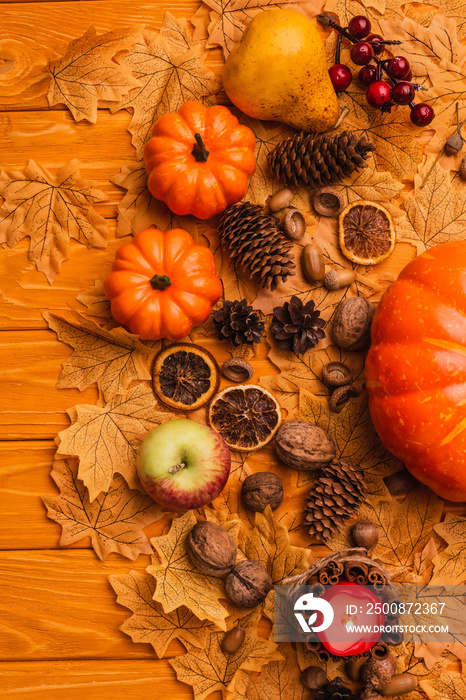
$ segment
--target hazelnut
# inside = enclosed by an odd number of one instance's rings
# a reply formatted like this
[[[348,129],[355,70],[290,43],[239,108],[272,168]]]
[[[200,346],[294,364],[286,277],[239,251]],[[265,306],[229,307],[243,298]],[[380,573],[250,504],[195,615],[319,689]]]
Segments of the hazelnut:
[[[201,571],[205,574],[220,578],[229,574],[236,561],[237,551],[236,545],[231,537],[221,526],[210,522],[206,521],[197,523],[190,532],[186,541],[186,550],[193,564]]]
[[[225,581],[225,588],[227,596],[232,603],[239,608],[251,608],[256,606],[265,599],[273,585],[270,575],[262,563],[258,561],[246,559],[236,564],[232,569]]]
[[[334,341],[339,347],[351,351],[361,350],[367,347],[370,343],[370,332],[372,320],[375,310],[375,306],[365,299],[358,297],[354,297],[342,300],[338,306],[333,319],[333,325],[332,329]]]
[[[376,523],[366,520],[361,520],[353,525],[351,532],[352,539],[356,547],[362,547],[369,549],[375,547],[378,542],[379,536],[379,528]]]
[[[277,455],[287,466],[306,471],[313,471],[325,466],[336,457],[336,448],[329,435],[322,429],[310,423],[298,420],[285,422],[279,429],[275,438],[275,444]]]
[[[281,480],[276,474],[269,472],[258,472],[247,477],[243,482],[241,492],[243,502],[246,508],[255,512],[263,512],[267,505],[270,505],[272,510],[276,510],[282,503],[284,494]]]

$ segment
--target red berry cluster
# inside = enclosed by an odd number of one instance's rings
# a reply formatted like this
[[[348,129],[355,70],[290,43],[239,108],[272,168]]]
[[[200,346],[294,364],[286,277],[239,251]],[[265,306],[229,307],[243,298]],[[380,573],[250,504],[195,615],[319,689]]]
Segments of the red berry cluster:
[[[335,28],[339,33],[336,52],[335,63],[329,70],[330,79],[337,93],[346,90],[354,79],[350,68],[340,62],[340,52],[342,35],[352,42],[350,56],[353,63],[358,66],[362,66],[358,74],[358,80],[366,89],[366,98],[369,105],[384,112],[389,112],[394,104],[409,105],[411,109],[410,119],[417,126],[426,126],[432,122],[434,115],[432,107],[426,103],[414,103],[415,90],[421,87],[411,82],[412,76],[408,60],[403,56],[399,55],[387,60],[379,58],[387,45],[399,44],[402,42],[386,40],[380,35],[371,33],[371,22],[367,17],[360,15],[352,17],[347,28],[342,28],[326,13],[317,17],[322,24]]]

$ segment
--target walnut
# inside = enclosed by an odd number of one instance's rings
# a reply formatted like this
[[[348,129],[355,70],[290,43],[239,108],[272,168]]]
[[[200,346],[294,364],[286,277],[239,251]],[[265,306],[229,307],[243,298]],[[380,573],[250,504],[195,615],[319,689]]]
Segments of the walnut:
[[[334,443],[326,432],[313,424],[296,420],[285,422],[278,431],[275,440],[276,451],[278,456],[287,466],[306,471],[316,470],[325,466],[333,460],[336,455],[336,449]]]
[[[342,348],[351,351],[360,350],[366,348],[370,343],[370,330],[375,308],[369,301],[360,297],[353,297],[340,302],[334,315],[332,331],[334,340],[337,345]]]
[[[205,574],[220,578],[229,574],[236,561],[237,551],[236,545],[230,535],[219,525],[207,521],[197,523],[190,532],[186,541],[186,548],[189,556],[193,564],[201,571]]]
[[[231,602],[239,608],[251,608],[257,606],[267,595],[273,585],[272,580],[267,570],[261,562],[253,560],[243,560],[234,566],[225,581],[225,587],[227,595]]]
[[[282,503],[284,494],[281,480],[276,474],[269,472],[258,472],[247,477],[243,482],[241,492],[243,502],[246,508],[255,512],[263,512],[267,505],[270,505],[272,510],[277,509]]]

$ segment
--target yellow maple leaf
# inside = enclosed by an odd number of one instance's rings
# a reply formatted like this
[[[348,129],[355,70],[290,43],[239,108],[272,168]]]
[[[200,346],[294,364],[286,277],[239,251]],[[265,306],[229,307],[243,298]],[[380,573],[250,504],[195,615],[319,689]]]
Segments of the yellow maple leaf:
[[[427,695],[430,700],[463,700],[466,696],[466,678],[462,675],[448,671],[448,673],[442,673],[439,678],[424,680],[420,680],[420,685]]]
[[[301,672],[297,660],[297,655],[291,644],[280,644],[279,651],[284,656],[283,660],[272,661],[263,668],[259,676],[251,677],[244,696],[241,696],[246,700],[281,700],[286,696],[287,700],[307,700],[309,696],[309,691],[303,684],[301,680]]]
[[[58,454],[62,456],[79,456],[79,470],[78,477],[83,481],[89,492],[91,502],[102,492],[108,492],[114,474],[121,474],[130,488],[141,489],[136,470],[136,457],[140,442],[137,436],[170,419],[174,414],[157,411],[157,405],[151,388],[144,383],[131,384],[126,392],[115,396],[103,406],[95,405],[79,405],[68,410],[72,423],[70,427],[60,432]]]
[[[197,521],[194,511],[189,511],[183,515],[173,520],[168,534],[153,538],[151,542],[157,555],[147,570],[155,579],[157,584],[153,598],[161,604],[165,612],[170,612],[183,605],[196,615],[200,620],[209,620],[225,631],[229,612],[220,600],[226,598],[223,580],[211,576],[205,575],[193,565],[186,551],[186,539]],[[222,527],[236,539],[240,524],[239,520],[233,519],[222,523]]]
[[[238,619],[235,623],[243,627],[246,632],[245,641],[238,651],[233,654],[227,654],[221,650],[220,644],[224,636],[224,632],[213,632],[208,636],[205,648],[199,650],[186,641],[188,653],[169,661],[176,673],[178,680],[192,686],[195,700],[202,700],[218,689],[224,697],[230,692],[240,690],[239,696],[243,693],[250,677],[240,671],[259,671],[265,664],[283,658],[277,650],[277,644],[257,635],[257,624],[260,616],[254,611]],[[242,688],[238,688],[238,676],[241,683]]]
[[[443,550],[433,558],[434,569],[431,584],[439,584],[448,582],[449,586],[466,582],[466,518],[460,516],[452,513],[448,513],[443,521],[435,526],[435,531],[448,545],[447,549]]]
[[[133,77],[130,70],[114,60],[116,54],[129,49],[133,45],[143,28],[143,25],[135,25],[130,28],[110,31],[97,37],[95,28],[91,26],[83,36],[71,42],[64,57],[49,63],[47,71],[52,81],[47,96],[49,105],[66,104],[76,122],[85,119],[93,123],[97,122],[97,109],[99,101],[110,102],[120,100],[133,88],[139,85],[138,80]]]
[[[81,315],[76,314],[80,325],[70,322],[59,316],[47,312],[43,314],[50,328],[56,332],[59,340],[73,347],[73,353],[63,364],[63,368],[57,383],[57,388],[75,387],[82,390],[96,382],[104,400],[107,401],[117,394],[122,394],[133,380],[151,380],[151,374],[147,366],[150,361],[151,349],[139,342],[138,337],[131,334],[121,327],[108,331]]]
[[[74,238],[88,247],[106,248],[108,228],[106,220],[93,209],[93,204],[106,199],[104,193],[94,188],[92,183],[83,179],[80,175],[77,159],[73,159],[53,175],[30,159],[26,168],[21,171],[11,171],[3,170],[0,175],[0,194],[5,200],[0,208],[0,243],[7,243],[10,248],[26,236],[30,237],[29,260],[35,263],[38,270],[43,272],[51,284],[55,275],[60,269],[62,262],[70,257],[70,238]]]
[[[49,517],[61,525],[62,529],[60,545],[66,546],[79,541],[88,536],[91,538],[92,546],[100,559],[104,559],[112,552],[116,552],[130,559],[134,559],[141,553],[148,554],[152,551],[150,544],[143,532],[144,527],[163,517],[161,508],[147,495],[128,488],[123,478],[117,474],[106,494],[101,494],[91,502],[86,488],[78,476],[78,459],[63,460],[57,459],[54,463],[51,475],[60,490],[60,496],[43,496],[42,499],[46,505]]]
[[[117,603],[129,609],[133,614],[120,626],[121,630],[130,636],[133,642],[150,643],[159,658],[163,657],[170,642],[176,638],[183,642],[188,642],[196,647],[205,646],[208,633],[216,629],[213,624],[204,620],[199,620],[193,613],[183,606],[171,612],[165,612],[160,604],[153,599],[156,583],[152,576],[131,570],[128,574],[109,576],[109,580],[117,595]]]

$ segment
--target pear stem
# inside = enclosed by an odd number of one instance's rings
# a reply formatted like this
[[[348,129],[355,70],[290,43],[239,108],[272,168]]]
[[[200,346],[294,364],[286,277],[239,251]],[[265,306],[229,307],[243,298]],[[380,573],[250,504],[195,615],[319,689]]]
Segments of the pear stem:
[[[183,462],[171,466],[168,470],[168,472],[173,475],[177,473],[186,467],[186,464]]]

